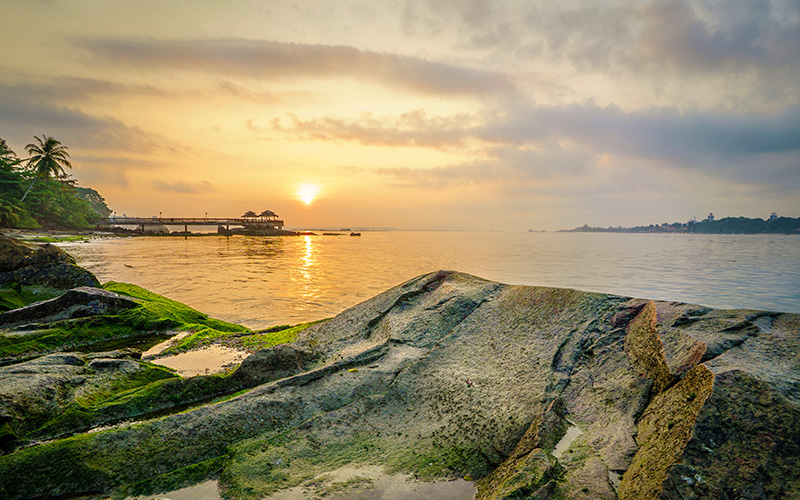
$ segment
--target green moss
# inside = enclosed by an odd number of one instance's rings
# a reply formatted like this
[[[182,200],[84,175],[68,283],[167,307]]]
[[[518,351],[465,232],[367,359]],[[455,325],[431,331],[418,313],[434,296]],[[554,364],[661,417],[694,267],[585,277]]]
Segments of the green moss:
[[[375,437],[366,433],[356,434],[333,440],[311,433],[296,433],[290,430],[284,433],[243,441],[232,448],[231,461],[221,476],[227,497],[246,499],[257,499],[283,489],[302,484],[324,473],[349,464],[365,464],[374,463],[387,451],[382,442]]]
[[[203,327],[222,332],[247,332],[251,331],[243,326],[211,318],[204,314],[181,303],[154,293],[135,285],[115,282],[108,282],[102,285],[104,289],[123,295],[139,299],[143,309],[140,314],[150,319],[154,318],[173,322],[177,325]]]
[[[245,348],[253,351],[268,348],[277,345],[291,342],[295,340],[299,333],[311,326],[327,320],[319,320],[311,322],[294,325],[284,325],[276,327],[260,332],[256,332],[250,335],[242,336],[240,341],[240,345]]]
[[[118,394],[128,392],[167,378],[177,378],[175,374],[165,368],[147,363],[142,363],[143,369],[129,373],[125,376],[104,381],[90,383],[88,387],[83,388],[79,396],[53,412],[34,414],[29,413],[23,420],[13,420],[16,435],[24,439],[49,439],[70,434],[123,418],[140,414],[135,408],[111,407],[107,402],[113,400]]]
[[[131,496],[143,496],[167,492],[193,485],[215,477],[223,468],[227,460],[227,456],[220,456],[165,474],[160,475],[153,478],[130,485],[115,492],[111,497],[120,499]]]
[[[409,473],[422,480],[431,480],[445,478],[461,477],[467,475],[480,475],[485,467],[484,461],[475,450],[461,447],[450,447],[432,446],[428,443],[421,442],[409,445],[393,447],[389,453],[386,462],[387,470],[391,473]]]
[[[185,350],[202,345],[220,337],[251,332],[246,327],[211,318],[181,303],[148,291],[135,285],[113,282],[102,285],[104,289],[137,299],[139,306],[114,315],[103,315],[59,321],[48,324],[47,328],[23,336],[0,334],[0,357],[21,357],[68,349],[76,349],[84,346],[103,345],[114,339],[130,338],[173,330],[180,330],[194,332],[190,337],[194,342],[175,348]]]
[[[23,449],[0,457],[0,498],[11,500],[19,498],[52,497],[71,491],[106,491],[111,479],[107,473],[88,463],[89,453],[86,445],[94,439],[96,435],[81,435],[43,445]],[[31,464],[36,464],[35,468],[31,469]],[[57,483],[52,480],[57,477]]]
[[[12,283],[6,283],[0,290],[0,312],[23,307],[32,303],[57,297],[63,293],[63,290],[37,285],[19,285]]]
[[[88,237],[81,235],[65,235],[61,236],[38,236],[30,238],[26,237],[20,238],[24,241],[40,243],[74,242],[79,242],[88,241]]]

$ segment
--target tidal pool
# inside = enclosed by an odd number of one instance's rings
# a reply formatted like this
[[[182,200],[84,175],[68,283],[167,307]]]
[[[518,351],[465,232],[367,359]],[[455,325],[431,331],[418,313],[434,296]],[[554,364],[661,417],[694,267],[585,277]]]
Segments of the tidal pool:
[[[400,474],[388,475],[383,473],[380,467],[375,466],[359,467],[350,467],[346,466],[319,476],[305,485],[286,489],[263,498],[262,500],[305,500],[324,497],[329,500],[471,500],[475,497],[476,489],[473,483],[462,479],[450,481],[426,482],[415,481],[408,476]],[[125,500],[222,500],[217,481],[211,480],[193,486],[162,494],[132,497]]]
[[[218,345],[213,345],[171,356],[158,358],[157,356],[177,341],[189,335],[191,332],[180,332],[169,339],[154,346],[142,353],[142,359],[157,364],[173,369],[180,375],[184,377],[213,374],[223,371],[229,366],[241,363],[250,353],[245,351]]]

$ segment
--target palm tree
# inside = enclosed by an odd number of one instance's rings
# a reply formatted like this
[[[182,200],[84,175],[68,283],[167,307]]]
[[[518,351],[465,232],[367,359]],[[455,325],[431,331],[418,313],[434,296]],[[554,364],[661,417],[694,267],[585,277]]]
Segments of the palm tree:
[[[59,141],[43,134],[42,138],[34,136],[38,144],[31,143],[26,146],[26,150],[31,156],[28,160],[27,166],[36,172],[31,183],[19,202],[23,201],[37,180],[41,177],[47,178],[51,176],[60,177],[66,176],[63,166],[71,168],[72,166],[69,160],[70,154],[66,151],[67,147],[62,145]]]

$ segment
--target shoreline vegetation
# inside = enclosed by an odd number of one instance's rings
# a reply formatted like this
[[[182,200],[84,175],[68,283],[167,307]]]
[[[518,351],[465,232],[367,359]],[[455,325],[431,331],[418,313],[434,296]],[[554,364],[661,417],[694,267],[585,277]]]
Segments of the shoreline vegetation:
[[[99,193],[93,189],[80,186],[64,169],[71,168],[69,149],[51,136],[33,137],[36,141],[26,146],[26,151],[30,156],[24,159],[19,157],[9,148],[4,140],[0,138],[0,227],[27,229],[87,229],[93,227],[95,222],[112,213]]]
[[[701,221],[692,220],[686,223],[675,222],[671,224],[667,223],[656,225],[629,227],[593,227],[586,225],[572,229],[562,230],[558,232],[597,232],[620,233],[655,233],[678,234],[800,234],[800,218],[780,217],[774,214],[769,219],[738,217],[728,217],[716,220],[712,217]]]
[[[255,331],[222,321],[134,285],[112,282],[101,284],[67,254],[51,244],[34,245],[0,235],[0,497],[5,499],[108,498],[160,494],[213,479],[226,500],[253,500],[294,488],[302,498],[341,498],[376,486],[387,475],[452,486],[462,495],[484,500],[521,498],[620,499],[668,498],[795,498],[800,485],[800,408],[796,354],[800,349],[800,314],[745,310],[728,310],[556,288],[505,285],[452,271],[431,272],[398,285],[327,320]],[[234,347],[252,354],[216,373],[186,377],[142,357],[143,352],[169,338],[174,339],[160,355],[198,350],[210,345]],[[357,470],[359,475],[342,479],[342,470]]]

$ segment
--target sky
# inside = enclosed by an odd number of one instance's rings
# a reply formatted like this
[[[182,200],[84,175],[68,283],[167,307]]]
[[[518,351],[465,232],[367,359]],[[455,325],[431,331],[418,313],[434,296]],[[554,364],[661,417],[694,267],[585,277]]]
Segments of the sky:
[[[21,158],[34,136],[51,135],[70,149],[73,167],[69,172],[81,185],[97,189],[117,215],[180,217],[236,217],[247,211],[274,210],[291,228],[390,227],[407,229],[550,230],[581,226],[633,226],[725,216],[800,216],[800,4],[797,0],[539,1],[467,0],[225,0],[0,0],[4,21],[0,41],[0,135]]]

